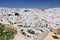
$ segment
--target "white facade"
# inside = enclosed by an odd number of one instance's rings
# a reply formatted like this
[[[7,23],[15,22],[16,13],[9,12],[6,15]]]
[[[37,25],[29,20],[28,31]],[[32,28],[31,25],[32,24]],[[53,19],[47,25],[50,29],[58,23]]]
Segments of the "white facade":
[[[49,23],[51,27],[52,26],[56,25],[55,24],[59,22],[60,18],[60,8],[52,8],[41,10],[43,9],[38,9],[34,8],[36,9],[32,8],[34,9],[30,8],[17,8],[19,9],[11,8],[0,8],[0,20],[3,19],[3,21],[0,21],[1,22],[7,24],[11,25],[10,24],[9,22],[16,23],[14,22],[23,22],[23,24],[24,26],[26,22],[27,26],[30,26],[28,25],[33,26],[40,25],[40,22],[38,21],[41,21],[41,25],[45,25],[46,22],[41,20],[41,19],[45,19],[49,22],[51,23]],[[15,12],[16,12],[21,16],[15,16]],[[11,14],[13,16],[8,16],[8,14]],[[24,12],[24,10],[29,10],[26,12]],[[14,25],[18,25],[18,23],[16,24],[12,24]],[[7,21],[7,19],[8,19],[8,20]],[[21,23],[19,23],[19,24],[20,24]],[[54,25],[53,25],[53,24],[54,24]]]

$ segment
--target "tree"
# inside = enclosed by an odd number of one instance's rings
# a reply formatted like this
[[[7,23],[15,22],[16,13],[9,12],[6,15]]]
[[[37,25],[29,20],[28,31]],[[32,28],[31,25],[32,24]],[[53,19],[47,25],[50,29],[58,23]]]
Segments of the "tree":
[[[0,40],[11,40],[9,39],[13,40],[14,36],[14,29],[13,28],[9,28],[9,31],[7,28],[7,31],[4,29],[5,26],[3,26],[5,25],[0,23]],[[4,32],[3,33],[4,30],[6,31]]]
[[[1,24],[0,22],[0,40],[5,40],[5,36],[3,32],[4,28],[3,30],[4,27],[4,24]]]
[[[4,26],[4,25],[0,23],[0,36],[3,35],[3,32],[4,28],[3,30]]]
[[[12,31],[7,31],[9,32],[5,32],[5,38],[6,36],[5,40],[11,40],[9,39],[13,40],[14,36],[14,32]]]
[[[4,24],[1,24],[0,22],[0,29],[3,29],[4,28]]]

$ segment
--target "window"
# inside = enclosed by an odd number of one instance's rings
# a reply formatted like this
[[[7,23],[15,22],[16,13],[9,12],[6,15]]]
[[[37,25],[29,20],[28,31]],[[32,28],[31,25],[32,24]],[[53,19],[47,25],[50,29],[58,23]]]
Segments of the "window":
[[[8,14],[8,16],[11,16],[11,14]]]
[[[15,16],[19,16],[19,14],[17,13],[15,13]]]
[[[28,12],[30,10],[24,10],[24,12]]]

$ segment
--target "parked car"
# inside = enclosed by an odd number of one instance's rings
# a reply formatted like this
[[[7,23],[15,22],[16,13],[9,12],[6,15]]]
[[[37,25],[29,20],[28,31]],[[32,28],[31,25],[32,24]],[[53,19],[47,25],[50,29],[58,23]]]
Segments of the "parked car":
[[[53,28],[49,28],[49,29],[51,33],[54,29]]]
[[[45,32],[41,29],[40,30],[41,32]]]
[[[27,35],[27,37],[32,37],[29,35]]]
[[[23,29],[20,30],[23,31]]]
[[[26,36],[26,33],[24,32],[21,33],[25,36]]]
[[[31,34],[35,34],[35,31],[31,30],[26,30]]]
[[[55,34],[57,33],[53,33],[52,36],[54,39],[59,39],[59,37]]]

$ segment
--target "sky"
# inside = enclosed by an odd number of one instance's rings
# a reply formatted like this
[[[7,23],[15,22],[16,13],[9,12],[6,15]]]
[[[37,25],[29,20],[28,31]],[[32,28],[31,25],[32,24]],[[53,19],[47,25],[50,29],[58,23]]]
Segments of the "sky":
[[[51,8],[56,7],[60,7],[60,0],[0,0],[0,7],[4,7],[13,8]]]

